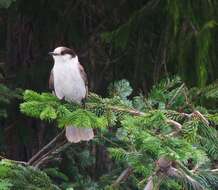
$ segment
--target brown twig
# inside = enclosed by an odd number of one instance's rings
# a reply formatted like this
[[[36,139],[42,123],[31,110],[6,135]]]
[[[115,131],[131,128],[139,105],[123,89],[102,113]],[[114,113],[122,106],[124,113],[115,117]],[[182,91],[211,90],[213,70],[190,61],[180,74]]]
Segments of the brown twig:
[[[103,135],[100,136],[104,139],[104,140],[117,147],[121,147],[116,143],[115,143]]]
[[[108,108],[114,111],[117,111],[129,113],[136,116],[142,116],[146,114],[144,112],[140,112],[140,111],[134,109],[130,109],[122,108],[114,106],[108,106]]]
[[[206,125],[209,125],[209,123],[207,119],[198,111],[194,111],[193,114],[194,115],[198,116]]]
[[[112,185],[112,187],[116,187],[117,186],[122,182],[126,180],[127,180],[128,177],[132,174],[133,170],[133,168],[129,166],[129,167],[124,170]]]
[[[176,121],[169,119],[167,119],[166,122],[171,125],[173,125],[179,132],[182,128],[182,125]]]
[[[136,116],[142,116],[146,114],[143,112],[137,111],[139,110],[131,109],[120,108],[118,107],[110,106],[109,108],[115,111],[120,111],[129,113]],[[178,122],[170,119],[168,119],[165,121],[169,124],[173,125],[176,129],[178,131],[180,131],[182,129],[182,125]]]
[[[168,119],[166,122],[169,124],[174,126],[176,130],[165,136],[167,137],[171,137],[175,136],[181,131],[182,127],[182,125],[176,121]]]
[[[38,160],[34,162],[33,166],[36,168],[38,168],[42,165],[49,161],[49,160],[57,154],[59,153],[71,145],[73,143],[70,143],[65,140],[64,142],[54,149],[50,151],[44,155]]]
[[[50,150],[48,151],[37,159],[31,163],[32,166],[36,166],[38,162],[39,163],[42,159],[46,158],[49,158],[52,153],[55,152],[56,149],[62,146],[66,143],[66,139],[65,138],[64,142],[59,143],[59,145],[55,146]]]
[[[178,89],[172,98],[167,104],[166,107],[169,108],[175,99],[181,91],[185,85],[184,82]]]
[[[58,142],[59,138],[61,138],[65,132],[65,130],[61,130],[63,131],[60,133],[54,138],[46,145],[33,156],[32,157],[27,163],[30,165],[33,163],[34,163],[34,162],[39,156],[43,154],[43,152],[44,152],[50,148],[57,142]]]

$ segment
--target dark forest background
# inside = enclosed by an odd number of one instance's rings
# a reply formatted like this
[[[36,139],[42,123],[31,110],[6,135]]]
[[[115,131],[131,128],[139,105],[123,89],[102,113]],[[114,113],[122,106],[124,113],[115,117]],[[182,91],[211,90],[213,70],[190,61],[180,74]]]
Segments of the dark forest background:
[[[65,46],[74,48],[88,75],[90,91],[106,97],[108,85],[112,82],[122,79],[127,79],[133,88],[133,95],[141,93],[146,95],[153,85],[161,79],[175,75],[179,75],[186,84],[190,87],[194,86],[203,87],[217,79],[218,71],[218,0],[212,0],[104,0],[67,0],[63,1],[57,0],[0,0],[0,82],[11,89],[30,89],[40,92],[49,91],[48,86],[49,73],[53,65],[53,60],[48,56],[48,52],[59,46]],[[27,161],[32,155],[50,140],[57,130],[52,123],[45,123],[35,119],[28,118],[21,114],[19,110],[20,100],[12,100],[7,106],[7,118],[1,118],[0,123],[0,153],[11,159]],[[99,146],[97,150],[99,159],[95,167],[100,171],[105,169],[101,163],[108,160],[104,147]]]

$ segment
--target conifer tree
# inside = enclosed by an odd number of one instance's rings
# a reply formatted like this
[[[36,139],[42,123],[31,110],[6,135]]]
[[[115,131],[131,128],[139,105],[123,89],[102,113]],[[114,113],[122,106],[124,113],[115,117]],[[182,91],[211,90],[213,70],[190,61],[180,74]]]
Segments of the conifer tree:
[[[127,80],[122,80],[115,83],[109,87],[110,95],[108,98],[103,98],[94,93],[90,93],[87,101],[85,109],[78,105],[60,101],[50,93],[42,93],[40,94],[30,90],[26,90],[24,94],[24,102],[20,107],[22,112],[29,116],[41,119],[47,121],[56,121],[58,128],[63,128],[67,125],[72,125],[78,127],[85,127],[98,128],[97,138],[102,138],[108,142],[110,142],[107,146],[110,155],[116,162],[116,163],[126,167],[118,179],[103,187],[106,189],[115,189],[122,186],[124,180],[128,181],[128,177],[134,179],[134,185],[141,189],[145,186],[145,190],[162,189],[181,189],[182,187],[193,189],[213,189],[217,184],[217,169],[213,167],[213,160],[217,159],[218,146],[216,125],[217,119],[216,108],[209,101],[216,102],[217,96],[217,82],[203,89],[193,88],[189,89],[177,76],[173,78],[164,80],[153,87],[147,97],[141,95],[130,98],[132,90]],[[42,159],[39,158],[32,164],[40,168],[44,164],[65,145],[69,144],[65,143],[51,151]],[[114,128],[114,132],[107,138],[109,134],[107,127]]]

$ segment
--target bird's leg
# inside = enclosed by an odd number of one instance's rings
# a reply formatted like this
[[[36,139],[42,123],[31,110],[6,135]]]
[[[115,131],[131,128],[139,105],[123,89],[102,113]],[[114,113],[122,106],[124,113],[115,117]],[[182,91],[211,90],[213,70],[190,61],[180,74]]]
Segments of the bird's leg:
[[[62,97],[60,100],[61,103],[65,103],[65,97]]]
[[[82,106],[85,110],[86,108],[86,103],[85,105],[86,99],[84,98],[81,100]]]

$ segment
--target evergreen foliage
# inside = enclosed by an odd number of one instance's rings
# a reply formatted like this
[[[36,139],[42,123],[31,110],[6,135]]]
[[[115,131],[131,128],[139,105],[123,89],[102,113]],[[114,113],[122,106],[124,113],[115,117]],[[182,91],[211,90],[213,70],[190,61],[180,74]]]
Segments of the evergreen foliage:
[[[12,100],[17,99],[21,99],[22,96],[20,95],[22,94],[20,89],[13,90],[9,89],[6,85],[2,84],[0,84],[0,118],[6,118],[7,116],[7,105],[11,103]]]
[[[102,98],[95,94],[90,94],[85,108],[60,101],[49,93],[36,93],[32,91],[25,91],[24,102],[20,108],[27,115],[44,121],[43,125],[47,122],[56,122],[59,129],[71,123],[79,127],[89,127],[96,128],[97,134],[95,139],[89,144],[87,149],[78,146],[68,147],[69,171],[64,171],[56,165],[48,170],[48,174],[52,176],[61,188],[90,189],[143,189],[148,178],[146,189],[149,185],[162,184],[153,188],[178,190],[195,188],[216,189],[217,177],[217,138],[218,112],[217,108],[218,86],[216,80],[213,84],[207,85],[217,78],[218,67],[217,62],[217,40],[218,0],[164,0],[85,1],[81,0],[69,1],[52,0],[52,2],[43,0],[0,0],[0,69],[7,66],[7,72],[3,81],[0,73],[0,80],[11,86],[44,91],[50,67],[45,52],[57,45],[73,46],[85,67],[89,77],[91,89],[104,95],[108,82],[123,78],[127,78],[130,82],[123,80],[112,84],[109,88],[109,98]],[[16,96],[16,92],[0,85],[0,114],[2,135],[13,142],[12,148],[6,143],[1,143],[7,149],[6,154],[22,159],[28,159],[35,149],[43,144],[51,134],[46,133],[44,141],[39,137],[43,136],[43,127],[36,128],[38,124],[35,119],[28,122],[16,112],[17,102],[10,105],[11,117],[6,118],[8,111],[8,105]],[[99,154],[94,158],[90,152],[95,150],[99,147],[106,147],[112,158],[105,165],[102,161],[103,169],[98,171]],[[160,167],[161,159],[172,166],[168,172],[156,172]],[[155,83],[163,76],[168,76],[173,73],[179,73],[183,80],[177,78],[167,79],[158,84]],[[118,180],[120,174],[129,169],[131,174],[122,181]],[[10,187],[10,181],[5,180],[1,185],[2,189]],[[184,83],[193,86],[197,86],[190,89]],[[132,95],[132,89],[130,83],[135,88]],[[141,94],[134,96],[140,90]],[[71,152],[74,147],[77,151]]]
[[[9,8],[12,3],[16,1],[17,0],[0,0],[0,8]]]
[[[215,71],[213,69],[217,70],[216,63],[217,54],[216,52],[217,46],[216,41],[217,25],[218,27],[217,18],[218,4],[216,0],[207,1],[203,0],[199,0],[197,4],[194,0],[183,1],[175,0],[159,1],[161,0],[151,0],[148,1],[131,15],[128,20],[111,31],[102,33],[102,39],[106,44],[110,44],[116,53],[118,52],[122,55],[124,51],[125,53],[123,60],[126,65],[126,61],[133,62],[137,67],[139,73],[144,73],[144,74],[150,82],[152,77],[156,80],[162,72],[166,74],[169,71],[179,73],[183,79],[190,83],[201,87],[205,86],[210,79],[217,79],[212,73]],[[158,65],[158,69],[154,66],[151,63]],[[132,76],[135,80],[137,80],[136,76]],[[153,74],[158,76],[150,76]]]
[[[107,125],[107,121],[105,117],[97,117],[95,114],[88,110],[81,109],[81,106],[79,105],[67,103],[62,104],[60,100],[59,101],[56,97],[49,93],[45,93],[39,94],[35,92],[30,90],[26,90],[24,93],[24,99],[25,103],[22,103],[20,107],[22,112],[32,117],[39,118],[42,120],[49,120],[47,121],[55,120],[59,123],[58,124],[59,127],[63,127],[67,125],[74,125],[78,127],[99,128],[104,127]]]
[[[102,98],[96,94],[90,93],[85,105],[85,109],[78,105],[65,102],[59,100],[50,93],[45,93],[39,94],[33,91],[26,90],[24,94],[24,103],[20,104],[21,111],[27,115],[49,121],[53,120],[57,121],[59,127],[63,127],[67,125],[71,124],[77,127],[89,127],[102,129],[97,135],[95,142],[100,144],[104,143],[108,148],[108,152],[118,165],[120,169],[124,167],[128,167],[132,168],[132,172],[130,180],[133,180],[134,188],[145,186],[147,177],[149,179],[145,189],[152,185],[155,188],[163,189],[167,187],[169,189],[181,189],[181,187],[189,189],[213,189],[217,184],[217,171],[209,167],[217,157],[218,150],[217,131],[214,124],[217,120],[217,114],[210,110],[203,103],[199,103],[198,98],[202,99],[208,96],[209,90],[216,91],[216,84],[197,90],[201,96],[195,97],[196,89],[188,89],[178,76],[174,78],[163,80],[158,84],[153,87],[147,97],[141,95],[129,99],[128,97],[132,91],[130,85],[126,80],[119,81],[110,86],[110,98]],[[125,184],[121,184],[111,185],[103,183],[104,187],[101,187],[101,181],[94,189],[112,189],[116,188],[120,185],[120,188],[126,188]],[[106,130],[107,126],[114,128],[113,132]],[[204,110],[204,114],[197,110],[199,109]],[[106,141],[102,143],[101,138]],[[169,178],[177,179],[173,181]]]
[[[50,179],[44,172],[40,171],[28,166],[23,166],[19,164],[17,164],[7,160],[2,160],[0,163],[0,189],[3,190],[31,190],[29,189],[36,190],[40,190],[38,189],[45,190],[59,190],[59,188],[53,184],[52,183]]]

